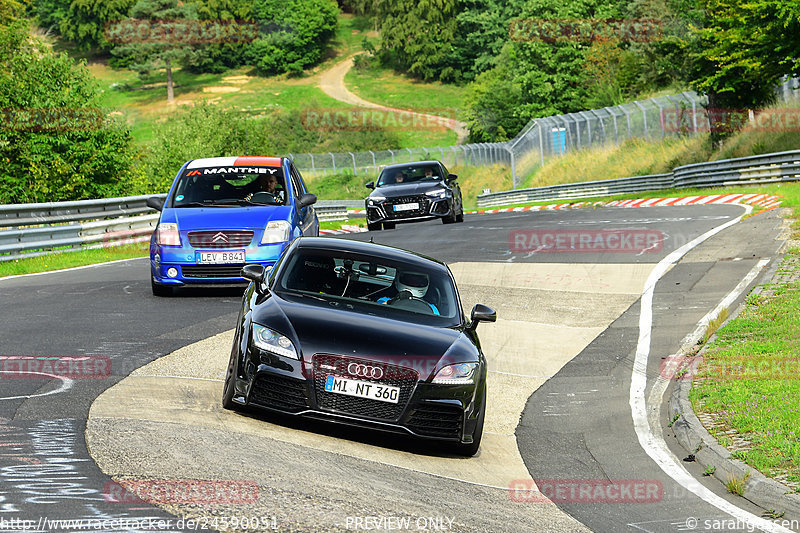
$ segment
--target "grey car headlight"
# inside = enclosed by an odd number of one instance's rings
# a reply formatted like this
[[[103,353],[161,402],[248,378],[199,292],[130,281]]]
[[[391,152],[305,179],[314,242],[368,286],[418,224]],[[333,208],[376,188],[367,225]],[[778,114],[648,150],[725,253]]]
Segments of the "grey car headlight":
[[[299,357],[293,344],[289,338],[267,327],[257,324],[252,324],[252,337],[254,345],[262,350],[274,353],[282,356],[299,360]]]
[[[428,191],[424,194],[429,197],[434,198],[444,198],[448,196],[448,192],[450,192],[446,189],[438,189],[436,190]]]

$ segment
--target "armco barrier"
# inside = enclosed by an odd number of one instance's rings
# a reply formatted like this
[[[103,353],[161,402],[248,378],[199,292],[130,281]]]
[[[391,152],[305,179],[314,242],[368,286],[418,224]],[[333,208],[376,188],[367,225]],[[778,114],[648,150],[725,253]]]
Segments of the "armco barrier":
[[[478,208],[531,202],[587,198],[671,189],[760,184],[800,180],[800,150],[687,165],[675,168],[672,173],[567,184],[544,187],[506,191],[479,195],[477,199]]]
[[[0,205],[0,261],[45,255],[56,251],[69,251],[106,246],[116,246],[129,243],[148,241],[159,219],[159,215],[146,205],[147,195],[93,200],[28,204]],[[345,220],[349,217],[347,209],[364,209],[364,201],[320,201],[314,206],[320,221]],[[156,195],[162,199],[167,195]]]

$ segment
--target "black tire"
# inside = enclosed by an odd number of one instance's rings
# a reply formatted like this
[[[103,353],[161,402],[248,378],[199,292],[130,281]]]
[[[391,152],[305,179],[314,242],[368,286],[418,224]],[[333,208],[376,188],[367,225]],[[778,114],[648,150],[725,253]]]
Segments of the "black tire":
[[[464,222],[464,216],[463,207],[461,211],[456,217],[456,222],[460,223],[463,222]]]
[[[367,226],[368,231],[379,231],[383,228],[380,222],[374,223],[369,223],[368,221]]]
[[[229,363],[224,384],[222,399],[222,408],[229,410],[238,410],[238,405],[232,401],[235,392],[235,388],[233,382],[234,363],[232,355]]]
[[[451,224],[457,221],[457,217],[453,214],[441,218],[442,219],[442,223],[445,224]]]
[[[484,397],[476,428],[473,434],[473,442],[469,444],[460,443],[455,446],[455,453],[462,456],[471,457],[475,455],[478,451],[481,443],[485,417],[486,407],[486,394],[484,388]]]
[[[153,296],[162,297],[171,297],[174,293],[173,288],[157,284],[151,275],[151,288]]]
[[[396,225],[396,223],[388,223],[384,222],[383,224],[383,228],[387,230],[390,230],[395,229]]]

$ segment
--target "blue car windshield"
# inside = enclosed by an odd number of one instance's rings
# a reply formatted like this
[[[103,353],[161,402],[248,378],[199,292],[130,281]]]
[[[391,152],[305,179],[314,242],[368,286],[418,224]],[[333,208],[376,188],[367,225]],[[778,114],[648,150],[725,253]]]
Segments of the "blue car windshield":
[[[327,303],[343,310],[381,316],[414,322],[419,321],[444,326],[456,325],[460,316],[456,289],[451,278],[443,268],[417,263],[404,263],[344,252],[316,251],[302,250],[292,255],[286,267],[282,268],[273,287],[280,296],[283,291],[307,296],[311,299]]]
[[[440,167],[437,165],[427,165],[409,166],[390,168],[384,169],[377,182],[377,187],[388,185],[425,181],[438,181],[443,179]]]
[[[287,200],[286,183],[282,168],[278,167],[240,166],[242,167],[213,167],[185,169],[176,186],[171,207],[233,206],[240,205],[285,205]]]

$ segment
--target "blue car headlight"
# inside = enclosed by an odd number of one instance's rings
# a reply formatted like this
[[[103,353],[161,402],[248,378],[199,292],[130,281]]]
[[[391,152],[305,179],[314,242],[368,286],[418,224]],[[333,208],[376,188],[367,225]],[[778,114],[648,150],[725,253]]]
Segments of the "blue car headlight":
[[[271,221],[267,224],[260,244],[271,244],[287,242],[289,239],[291,231],[291,227],[289,222],[284,220],[277,221]]]
[[[291,340],[285,336],[267,327],[257,324],[252,324],[252,337],[254,345],[262,350],[286,357],[299,360],[299,356]]]

